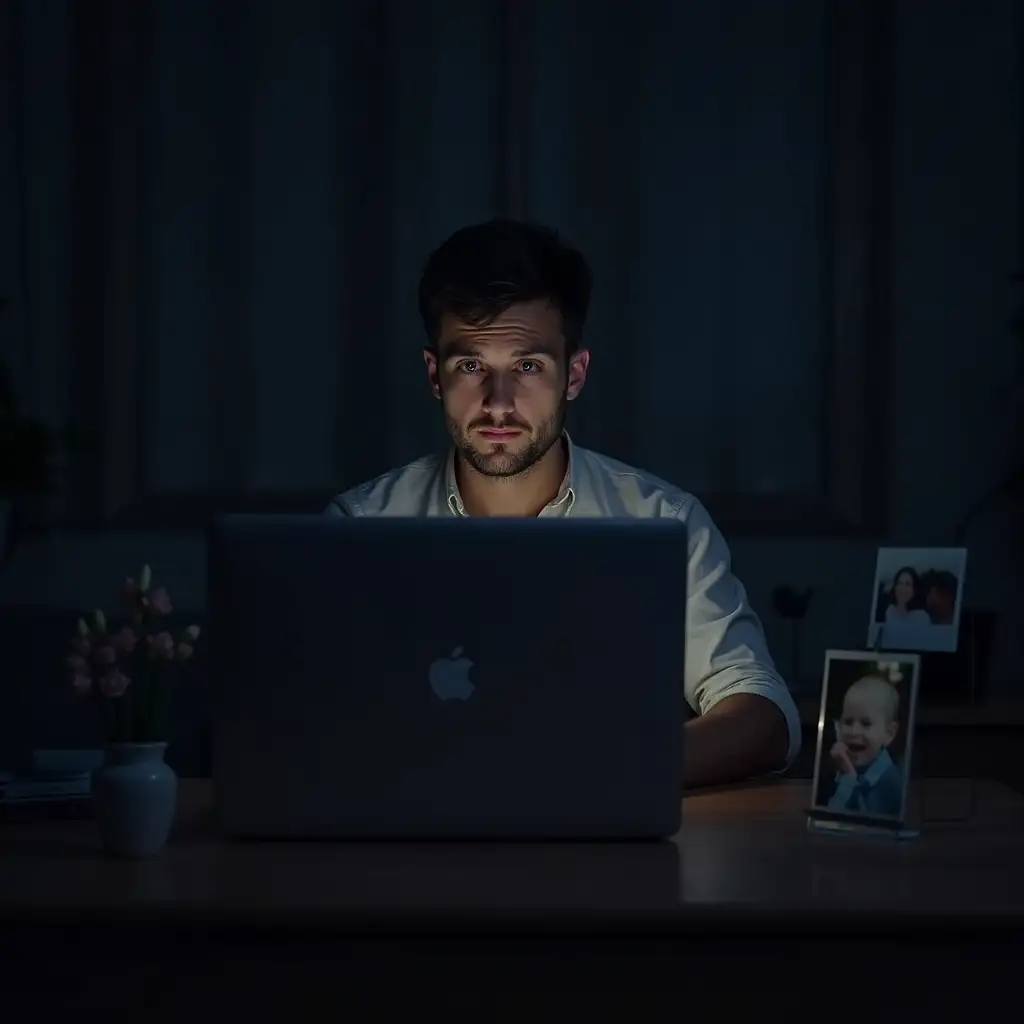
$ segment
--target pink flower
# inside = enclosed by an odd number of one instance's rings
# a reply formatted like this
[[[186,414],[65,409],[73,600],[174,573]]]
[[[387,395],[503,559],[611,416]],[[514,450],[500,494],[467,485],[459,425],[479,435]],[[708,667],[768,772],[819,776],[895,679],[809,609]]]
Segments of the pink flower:
[[[115,664],[116,662],[116,651],[112,646],[104,645],[96,650],[94,656],[94,660],[97,665],[105,666]]]
[[[76,636],[72,642],[72,649],[78,656],[86,657],[90,654],[91,648],[91,642],[88,637],[80,636]]]
[[[172,636],[166,631],[147,637],[151,652],[154,656],[166,658],[173,658],[175,651],[174,642]]]
[[[72,680],[72,685],[76,692],[81,695],[85,695],[91,690],[93,683],[92,677],[82,672],[76,672]]]
[[[118,670],[115,669],[102,677],[99,683],[101,692],[108,697],[118,697],[124,694],[131,680]]]
[[[194,648],[191,644],[184,642],[178,644],[176,652],[176,658],[179,660],[188,660],[194,653]]]
[[[148,596],[142,599],[143,604],[156,615],[165,615],[170,614],[173,609],[167,590],[162,586],[158,586],[152,590]]]
[[[86,661],[84,657],[77,655],[73,655],[67,659],[67,664],[70,669],[77,673],[82,672],[86,666]]]
[[[133,630],[126,626],[121,629],[113,638],[113,644],[116,650],[126,652],[131,652],[135,648],[137,641],[137,637]]]

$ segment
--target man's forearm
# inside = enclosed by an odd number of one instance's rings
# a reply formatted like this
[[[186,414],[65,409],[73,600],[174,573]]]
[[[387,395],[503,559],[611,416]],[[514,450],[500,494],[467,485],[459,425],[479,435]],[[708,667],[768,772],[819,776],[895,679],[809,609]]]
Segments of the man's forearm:
[[[788,722],[780,708],[770,699],[756,694],[740,693],[724,698],[705,714],[689,721],[685,724],[684,751],[684,785],[689,788],[738,781],[784,768],[789,746]]]

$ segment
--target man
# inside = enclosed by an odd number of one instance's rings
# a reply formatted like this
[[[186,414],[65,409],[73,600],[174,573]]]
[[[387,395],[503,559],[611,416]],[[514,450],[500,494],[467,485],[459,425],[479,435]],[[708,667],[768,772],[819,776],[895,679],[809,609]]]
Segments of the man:
[[[686,723],[684,778],[688,787],[722,783],[786,768],[800,747],[800,722],[788,689],[773,668],[759,621],[748,604],[744,589],[731,573],[729,550],[703,506],[693,497],[648,474],[574,445],[563,430],[567,402],[577,399],[585,383],[590,357],[581,337],[590,299],[591,275],[583,256],[546,229],[516,222],[494,221],[458,230],[429,257],[419,286],[419,305],[427,336],[424,358],[429,386],[441,404],[453,447],[445,454],[426,457],[337,496],[327,510],[336,515],[445,516],[607,516],[676,517],[687,523],[690,531],[685,696],[697,716]]]
[[[957,581],[955,576],[947,571],[933,572],[925,582],[925,608],[933,625],[953,625],[955,618],[955,611],[957,592]]]

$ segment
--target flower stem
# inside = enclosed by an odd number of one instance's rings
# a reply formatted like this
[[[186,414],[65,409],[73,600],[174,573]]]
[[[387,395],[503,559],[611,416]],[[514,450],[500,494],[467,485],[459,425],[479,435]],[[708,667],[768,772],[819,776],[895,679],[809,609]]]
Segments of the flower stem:
[[[149,675],[149,687],[147,711],[148,725],[148,737],[151,742],[159,741],[162,736],[163,724],[162,720],[165,702],[165,692],[167,688],[166,669],[160,662],[155,662]]]
[[[111,700],[97,690],[97,699],[99,704],[105,738],[109,742],[116,742],[116,725],[114,711],[111,705]]]
[[[122,711],[122,732],[123,730],[122,742],[128,743],[133,742],[135,738],[133,726],[133,713],[135,701],[135,696],[129,687],[118,700],[119,705]]]

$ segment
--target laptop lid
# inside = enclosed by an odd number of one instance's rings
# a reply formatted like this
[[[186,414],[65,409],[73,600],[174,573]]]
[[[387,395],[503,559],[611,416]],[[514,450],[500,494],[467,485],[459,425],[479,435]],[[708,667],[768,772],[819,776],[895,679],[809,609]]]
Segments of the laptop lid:
[[[360,518],[238,516],[216,521],[209,534],[210,653],[214,661],[214,766],[224,826],[234,835],[406,837],[649,837],[669,835],[678,830],[682,783],[683,669],[688,548],[686,528],[675,520]]]

